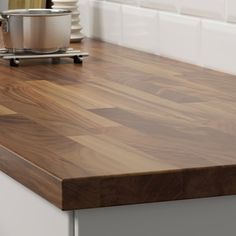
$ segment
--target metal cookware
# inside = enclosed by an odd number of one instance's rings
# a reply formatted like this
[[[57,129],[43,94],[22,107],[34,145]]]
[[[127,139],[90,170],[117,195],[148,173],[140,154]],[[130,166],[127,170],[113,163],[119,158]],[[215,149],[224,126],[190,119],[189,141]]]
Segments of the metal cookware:
[[[4,11],[0,13],[0,19],[2,26],[3,38],[5,46],[9,51],[15,52],[29,51],[37,53],[53,53],[59,51],[65,51],[69,48],[71,31],[71,11],[58,9],[21,9],[19,10],[14,10]]]

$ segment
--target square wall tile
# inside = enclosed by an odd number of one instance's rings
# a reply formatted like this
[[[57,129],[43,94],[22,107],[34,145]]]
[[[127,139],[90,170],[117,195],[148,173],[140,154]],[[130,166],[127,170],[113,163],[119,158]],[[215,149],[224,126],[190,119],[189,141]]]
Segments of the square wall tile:
[[[169,13],[160,13],[160,52],[161,56],[169,57],[175,59],[188,62],[194,64],[200,65],[200,45],[201,25],[201,21],[200,19],[187,16],[183,16]]]
[[[236,23],[236,0],[226,0],[226,15],[227,21]]]
[[[216,19],[223,20],[225,15],[225,0],[182,0],[181,3],[181,7],[180,9],[181,13],[187,14],[190,15],[199,16],[208,18],[212,18]],[[236,0],[232,0],[234,1]]]
[[[128,6],[122,6],[122,16],[123,30],[122,45],[128,47],[140,50],[147,52],[159,54],[159,48],[158,50],[159,40],[159,16],[158,12],[153,10],[134,7]]]
[[[178,12],[179,8],[179,4],[181,0],[140,0],[140,6],[148,8],[164,10],[169,11]]]
[[[87,0],[80,0],[79,3],[80,19],[80,23],[83,28],[82,31],[83,34],[88,37],[90,36],[89,25],[90,25],[89,18],[90,20],[89,14],[90,16],[89,11],[90,13],[89,5],[89,1]]]
[[[236,74],[236,68],[235,64],[236,60],[236,25],[234,24],[225,23],[214,21],[204,20],[202,24],[202,55],[203,65],[206,67],[222,71],[229,73]]]
[[[101,1],[92,1],[94,0],[90,1],[90,27],[91,37],[102,39],[102,40],[116,44],[120,44],[121,38],[121,6],[120,4],[112,3]]]
[[[139,0],[107,0],[105,1],[120,3],[130,5],[138,6],[139,4]]]

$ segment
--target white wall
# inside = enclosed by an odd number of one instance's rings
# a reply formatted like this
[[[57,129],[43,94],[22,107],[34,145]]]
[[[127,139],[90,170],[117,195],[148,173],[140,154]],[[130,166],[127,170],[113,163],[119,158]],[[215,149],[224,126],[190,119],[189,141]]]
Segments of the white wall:
[[[8,6],[8,0],[0,0],[0,11],[7,10]]]
[[[81,21],[84,31],[87,36],[101,39],[108,42],[179,60],[190,63],[234,74],[236,74],[236,0],[105,0],[80,0]]]
[[[236,22],[236,1],[234,0],[177,0],[97,0],[101,1],[117,3],[124,5],[131,5],[133,6],[147,8],[161,10],[190,15],[201,17],[215,19],[224,21],[226,17],[228,20]]]

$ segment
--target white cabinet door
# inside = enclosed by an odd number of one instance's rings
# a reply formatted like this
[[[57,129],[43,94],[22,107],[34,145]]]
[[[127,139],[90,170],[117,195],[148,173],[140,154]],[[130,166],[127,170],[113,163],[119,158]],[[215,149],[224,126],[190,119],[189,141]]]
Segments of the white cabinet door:
[[[166,202],[162,203],[148,204],[107,208],[86,210],[77,211],[75,224],[76,230],[75,236],[225,236],[236,236],[236,225],[235,221],[236,217],[236,196],[231,196],[229,197],[223,197],[203,199]]]
[[[3,236],[73,236],[74,232],[73,223],[73,212],[64,212],[58,209],[46,201],[17,182],[6,175],[0,171],[0,235]]]

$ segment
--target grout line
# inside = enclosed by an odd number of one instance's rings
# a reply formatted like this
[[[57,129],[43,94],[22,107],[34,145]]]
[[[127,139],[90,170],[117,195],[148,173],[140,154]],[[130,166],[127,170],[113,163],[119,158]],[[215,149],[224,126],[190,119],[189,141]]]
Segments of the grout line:
[[[122,46],[123,45],[124,37],[124,32],[123,27],[124,27],[123,12],[123,7],[121,4],[120,8],[119,12],[120,10],[120,25],[121,29],[120,30],[121,32],[119,45]]]
[[[202,38],[203,32],[203,21],[201,18],[200,23],[199,37],[198,41],[199,53],[198,58],[199,56],[199,62],[198,62],[200,66],[204,67],[203,58],[202,48],[203,42],[203,36]]]

